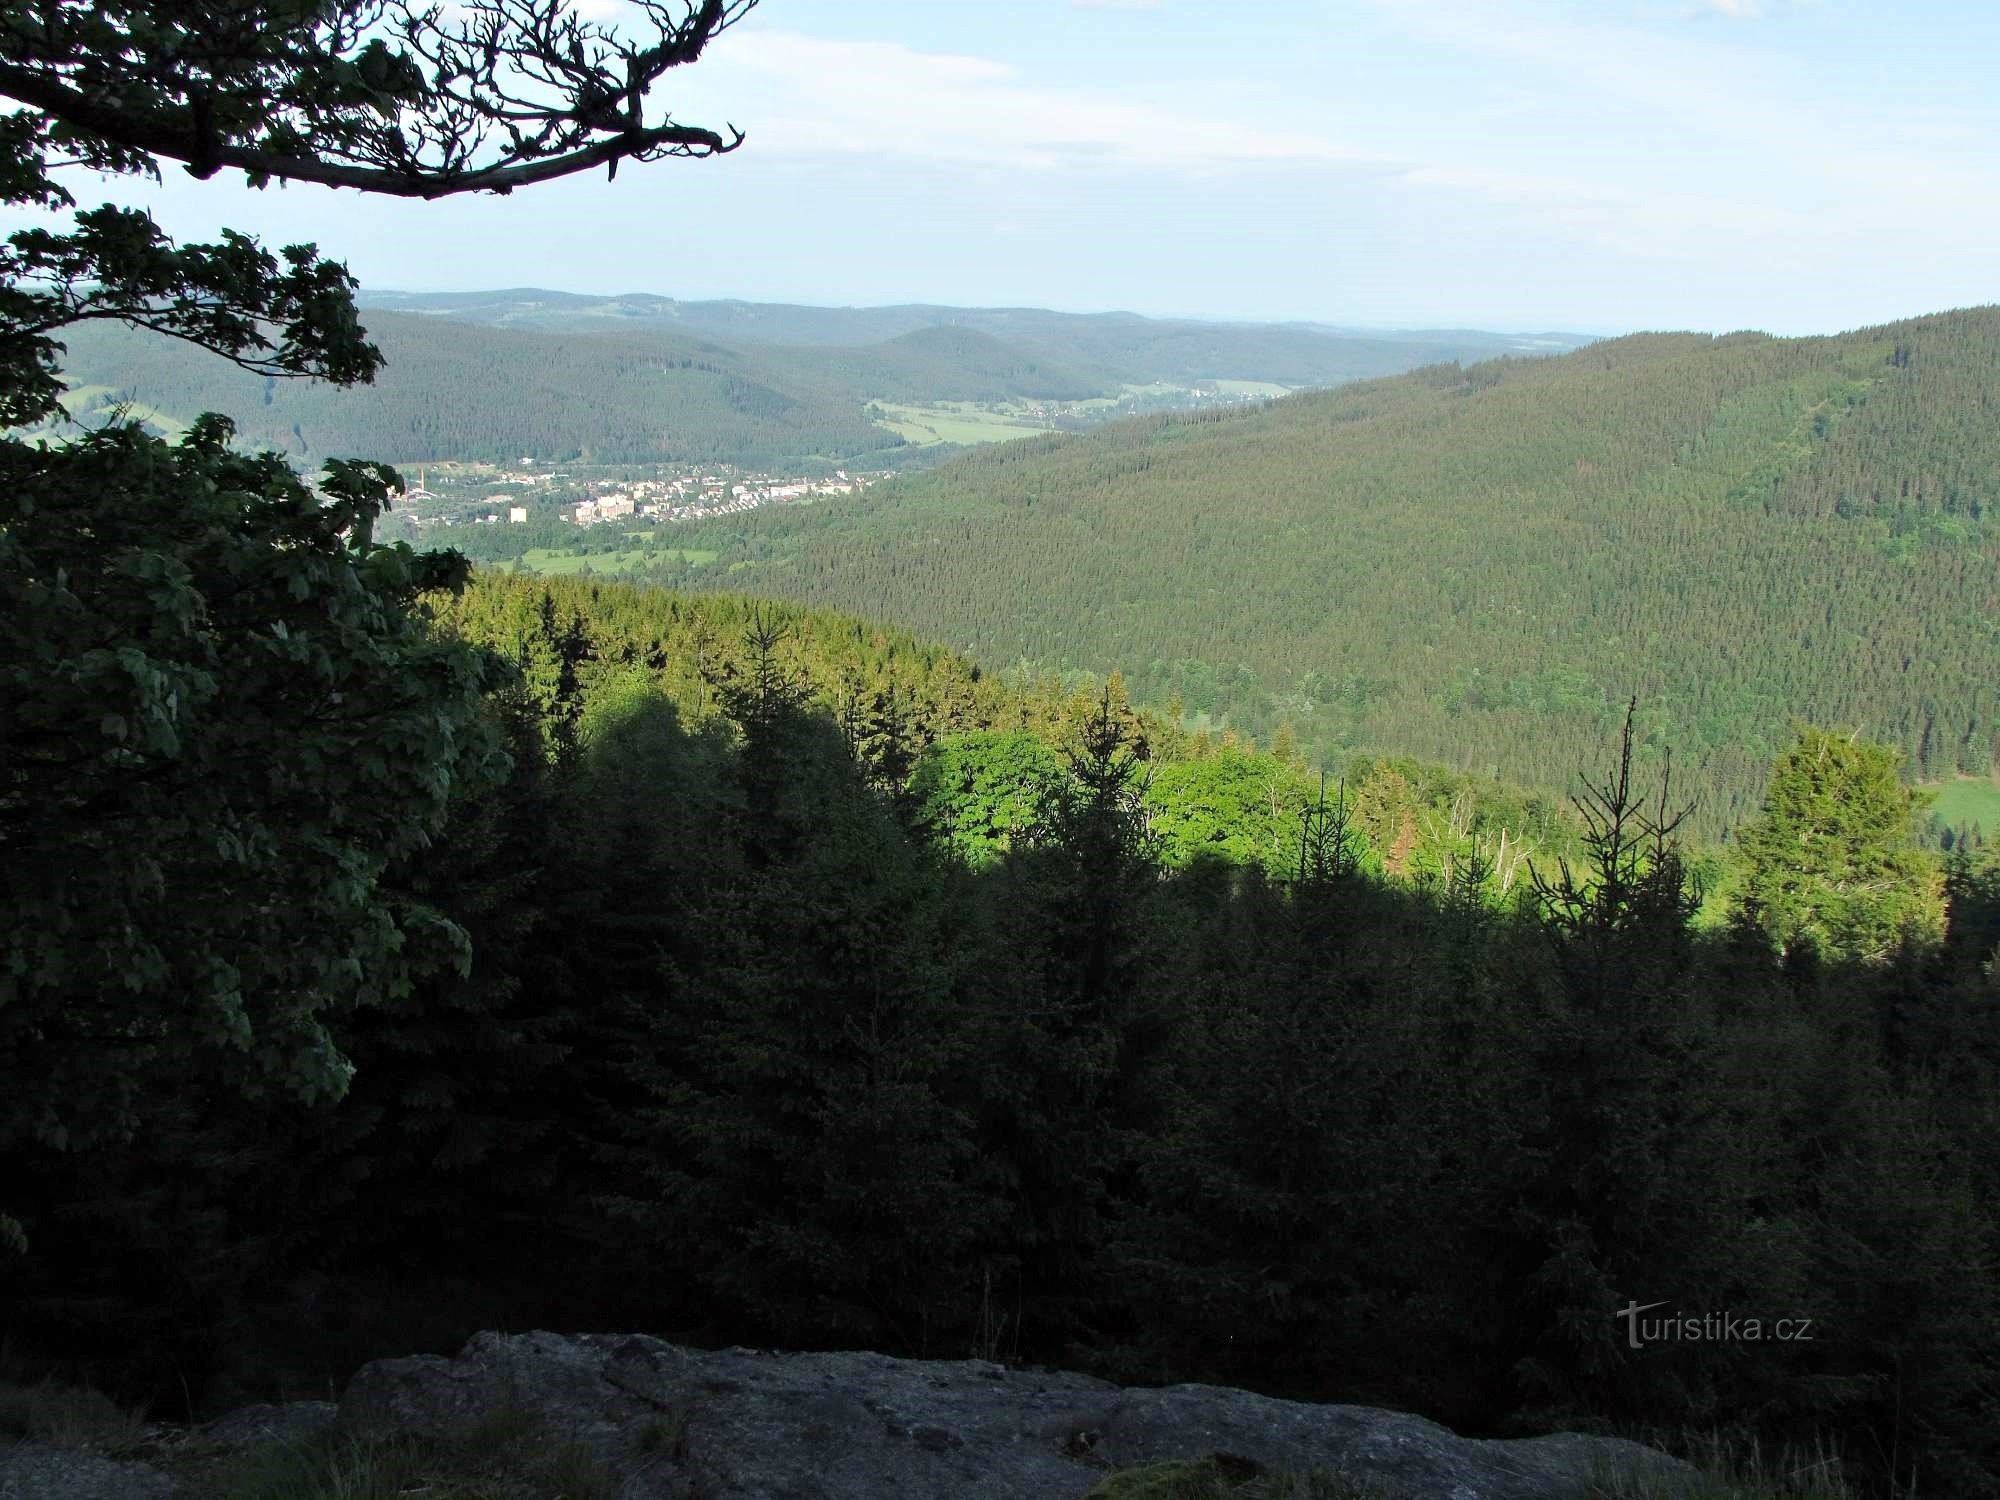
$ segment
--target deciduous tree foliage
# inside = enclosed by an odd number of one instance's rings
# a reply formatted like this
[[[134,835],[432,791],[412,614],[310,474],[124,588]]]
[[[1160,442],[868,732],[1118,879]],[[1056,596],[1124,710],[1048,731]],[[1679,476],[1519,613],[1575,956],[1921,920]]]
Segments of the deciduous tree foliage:
[[[496,744],[480,730],[480,694],[497,680],[478,652],[431,637],[414,603],[421,592],[453,584],[463,564],[363,540],[390,480],[370,465],[336,465],[317,495],[279,461],[230,453],[226,424],[203,424],[176,447],[118,428],[60,450],[0,444],[0,694],[7,783],[0,791],[6,966],[0,974],[0,1028],[18,1087],[8,1090],[6,1134],[63,1145],[127,1125],[119,1097],[143,1072],[174,1069],[199,1048],[241,1051],[254,1077],[310,1096],[341,1092],[349,1069],[325,1029],[325,1012],[402,994],[426,963],[465,961],[463,934],[419,908],[393,912],[376,895],[382,869],[437,829],[457,778],[486,776]]]
[[[200,424],[177,446],[118,427],[58,450],[0,442],[0,1002],[0,1154],[16,1164],[145,1159],[196,1097],[337,1099],[354,1072],[335,1017],[407,997],[426,973],[467,966],[467,932],[428,901],[393,897],[383,874],[438,832],[452,797],[491,778],[502,760],[481,708],[498,666],[478,650],[432,636],[417,599],[463,577],[460,559],[371,544],[366,532],[394,477],[370,464],[332,464],[317,494],[277,459],[233,454],[220,420]],[[95,1200],[10,1189],[0,1212],[16,1212],[30,1237]]]
[[[481,698],[499,679],[481,650],[433,636],[417,596],[463,583],[463,558],[374,545],[370,528],[401,480],[378,463],[333,459],[311,486],[277,458],[232,454],[226,420],[203,417],[172,447],[121,423],[62,447],[0,438],[1,673],[0,888],[0,1059],[14,1083],[0,1107],[0,1151],[63,1152],[133,1137],[170,1077],[326,1099],[344,1091],[353,1067],[327,1028],[332,1011],[405,999],[427,969],[469,963],[465,931],[426,902],[387,891],[383,872],[438,832],[453,794],[494,775],[501,760]],[[420,196],[510,188],[621,159],[726,152],[739,139],[645,115],[647,89],[749,9],[754,0],[637,6],[657,39],[629,45],[552,3],[435,8],[362,4],[98,5],[52,0],[0,15],[0,94],[25,107],[0,121],[0,202],[74,210],[60,168],[156,174],[163,158],[206,178],[220,169]],[[366,382],[381,362],[356,320],[350,277],[307,245],[274,254],[228,230],[216,244],[174,246],[144,213],[107,206],[11,235],[0,253],[0,421],[17,428],[58,411],[60,330],[110,320],[198,344],[258,374]]]

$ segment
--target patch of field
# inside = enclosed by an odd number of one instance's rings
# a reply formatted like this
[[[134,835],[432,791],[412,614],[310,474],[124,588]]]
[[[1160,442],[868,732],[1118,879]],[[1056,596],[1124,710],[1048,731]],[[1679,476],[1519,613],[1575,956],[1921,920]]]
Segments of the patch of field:
[[[520,571],[553,576],[596,574],[614,574],[636,567],[645,567],[656,561],[675,556],[691,566],[705,566],[717,562],[719,554],[714,550],[647,547],[616,552],[590,554],[543,548],[529,549],[514,567]]]
[[[1203,383],[1225,394],[1260,397],[1279,397],[1290,393],[1291,388],[1277,383],[1256,381],[1218,379]]]
[[[523,571],[555,576],[578,575],[596,572],[615,573],[627,565],[623,560],[628,557],[643,558],[642,552],[599,554],[570,553],[538,548],[529,550],[520,560]]]
[[[877,423],[903,437],[906,441],[922,445],[946,443],[965,445],[1007,441],[1054,430],[1023,417],[1013,415],[1001,408],[981,407],[971,403],[951,403],[928,407],[905,406],[879,402],[874,404],[887,415]]]
[[[101,385],[77,385],[66,388],[60,399],[65,408],[74,410],[81,406],[100,406],[110,404],[115,393],[115,387]]]
[[[169,437],[177,437],[186,431],[186,423],[143,401],[131,400],[119,401],[115,387],[103,385],[81,385],[67,389],[59,400],[72,421],[84,426],[101,426],[122,410],[125,419],[138,421]]]
[[[1923,788],[1936,794],[1930,810],[1949,827],[1955,828],[1964,823],[1971,823],[1989,837],[2000,833],[2000,783],[1991,777],[1958,776],[1949,781],[1929,785]]]

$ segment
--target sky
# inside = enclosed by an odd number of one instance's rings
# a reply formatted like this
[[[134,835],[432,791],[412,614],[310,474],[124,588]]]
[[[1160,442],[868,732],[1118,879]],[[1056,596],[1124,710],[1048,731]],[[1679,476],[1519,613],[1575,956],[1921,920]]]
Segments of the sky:
[[[706,162],[668,161],[491,196],[415,204],[298,185],[255,191],[220,178],[197,183],[170,164],[160,186],[108,183],[102,196],[145,204],[176,235],[205,239],[224,223],[278,244],[313,240],[372,288],[470,290],[516,286],[842,305],[925,302],[1379,326],[1616,331],[1651,328],[1825,333],[2000,297],[2000,0],[767,0],[656,93],[679,120],[746,131],[740,150]],[[578,0],[611,17],[619,0]]]

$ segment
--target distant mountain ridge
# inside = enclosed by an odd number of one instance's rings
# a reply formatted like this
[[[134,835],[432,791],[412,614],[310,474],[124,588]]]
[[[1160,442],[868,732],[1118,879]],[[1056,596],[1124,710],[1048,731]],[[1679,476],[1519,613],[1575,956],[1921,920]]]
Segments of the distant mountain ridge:
[[[1357,330],[1310,323],[1263,323],[1150,318],[1123,312],[1072,314],[1032,308],[979,308],[924,304],[839,308],[733,300],[685,301],[642,292],[602,298],[533,288],[471,293],[412,293],[367,289],[358,298],[364,307],[551,331],[646,327],[670,328],[731,343],[803,346],[859,346],[879,343],[930,328],[959,327],[986,333],[1039,358],[1092,368],[1138,383],[1177,378],[1258,380],[1296,386],[1327,385],[1385,374],[1440,360],[1474,361],[1509,354],[1557,352],[1592,342],[1585,334],[1512,335],[1466,330]]]
[[[71,414],[88,423],[122,408],[168,431],[208,409],[229,415],[244,441],[315,461],[328,456],[373,456],[396,462],[454,459],[622,463],[727,463],[794,468],[898,464],[916,453],[870,406],[1071,402],[1121,396],[1127,389],[1243,380],[1276,387],[1327,386],[1458,358],[1483,358],[1513,347],[1507,335],[1357,338],[1267,325],[1206,324],[1118,315],[1078,316],[1031,309],[831,309],[731,302],[686,303],[645,295],[609,299],[535,290],[439,294],[370,293],[362,298],[364,322],[389,363],[373,386],[344,391],[306,382],[264,380],[184,345],[109,325],[67,331]]]
[[[313,382],[265,379],[192,348],[137,331],[105,325],[66,332],[65,376],[79,395],[72,414],[92,421],[122,403],[135,403],[156,426],[184,422],[205,410],[229,415],[245,445],[274,447],[313,464],[332,455],[409,462],[452,458],[504,462],[521,458],[602,463],[727,462],[751,466],[856,463],[900,450],[904,441],[870,421],[858,396],[820,372],[791,367],[703,339],[661,332],[556,334],[370,311],[365,324],[388,362],[373,384],[344,390]]]

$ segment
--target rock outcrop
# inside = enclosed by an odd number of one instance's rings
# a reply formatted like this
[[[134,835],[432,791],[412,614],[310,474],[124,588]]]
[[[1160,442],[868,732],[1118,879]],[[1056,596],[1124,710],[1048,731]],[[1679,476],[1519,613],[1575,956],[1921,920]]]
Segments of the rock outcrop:
[[[0,1500],[166,1500],[176,1492],[171,1477],[148,1465],[25,1440],[10,1446],[0,1442]]]
[[[1132,1390],[1082,1375],[1021,1370],[983,1361],[924,1362],[866,1353],[790,1354],[734,1349],[706,1353],[639,1336],[484,1333],[453,1359],[426,1356],[373,1362],[355,1374],[340,1403],[340,1426],[356,1434],[409,1433],[442,1436],[509,1412],[534,1415],[550,1432],[586,1445],[623,1480],[621,1493],[635,1500],[1058,1500],[1084,1496],[1115,1470],[1161,1460],[1224,1454],[1266,1471],[1329,1471],[1417,1500],[1585,1500],[1594,1481],[1635,1473],[1653,1477],[1665,1492],[1693,1471],[1654,1450],[1621,1440],[1566,1434],[1522,1440],[1469,1440],[1415,1416],[1368,1408],[1303,1404],[1202,1385]]]

